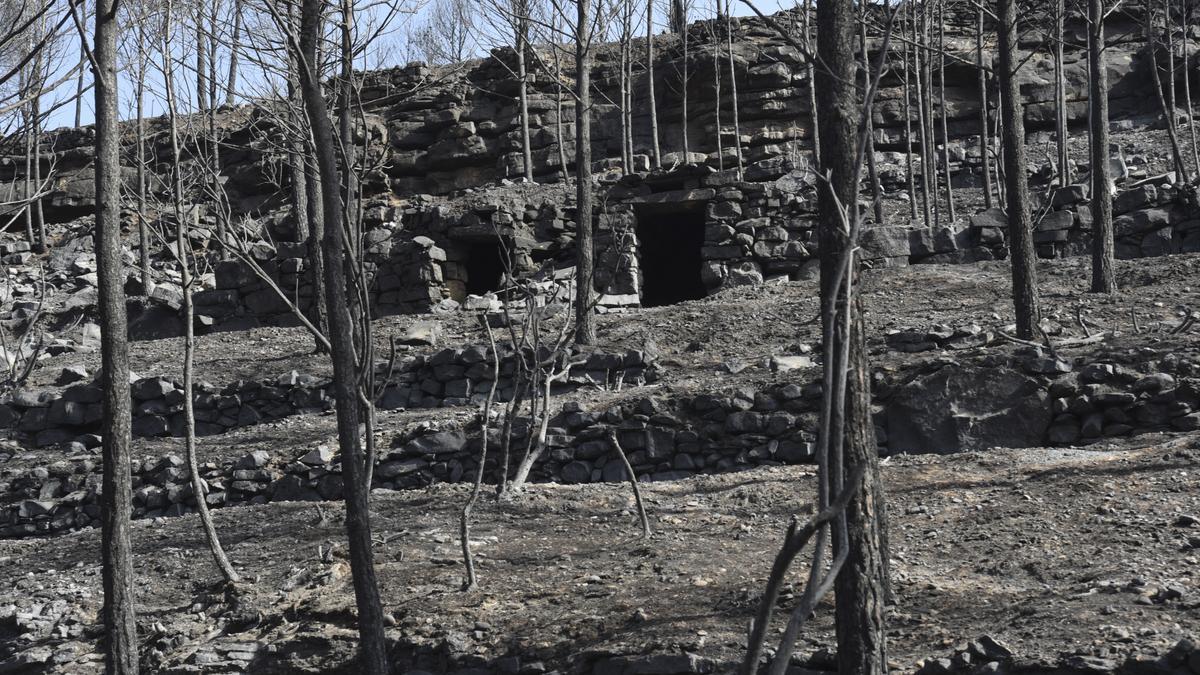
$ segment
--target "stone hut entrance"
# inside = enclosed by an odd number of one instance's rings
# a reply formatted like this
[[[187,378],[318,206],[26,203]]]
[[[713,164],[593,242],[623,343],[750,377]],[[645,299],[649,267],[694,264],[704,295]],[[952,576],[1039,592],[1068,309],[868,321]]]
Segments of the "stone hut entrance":
[[[637,223],[636,230],[639,243],[639,266],[642,276],[641,303],[643,307],[661,306],[705,297],[706,289],[701,276],[705,223],[704,202],[670,204],[641,205],[636,209]]]
[[[465,275],[464,286],[467,294],[483,295],[487,293],[499,291],[505,270],[505,252],[499,240],[493,238],[460,243],[463,254],[462,268]]]

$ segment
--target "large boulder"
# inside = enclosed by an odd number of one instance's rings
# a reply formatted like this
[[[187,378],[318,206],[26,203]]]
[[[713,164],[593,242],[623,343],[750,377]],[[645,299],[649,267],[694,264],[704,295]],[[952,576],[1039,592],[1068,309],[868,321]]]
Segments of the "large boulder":
[[[977,450],[993,447],[1021,447],[1042,445],[1051,420],[1051,412],[1047,402],[1047,394],[1034,379],[1009,368],[944,367],[897,388],[887,405],[886,419],[889,450],[893,452],[946,453]]]

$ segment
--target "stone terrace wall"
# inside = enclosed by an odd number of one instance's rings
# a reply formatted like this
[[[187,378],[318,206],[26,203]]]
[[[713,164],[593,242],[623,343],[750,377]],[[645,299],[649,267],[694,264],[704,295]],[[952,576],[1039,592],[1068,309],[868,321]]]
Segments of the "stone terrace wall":
[[[234,382],[222,388],[205,383],[197,384],[194,400],[197,435],[206,436],[293,415],[332,409],[333,399],[329,379],[291,372],[270,380]],[[457,406],[482,403],[491,384],[492,368],[486,349],[475,347],[464,349],[444,349],[433,354],[402,357],[397,364],[378,404],[382,409]],[[93,383],[78,383],[60,390],[20,390],[0,405],[0,429],[11,429],[38,447],[75,442],[86,448],[99,446],[100,440],[96,433],[102,417],[100,386]],[[184,435],[182,384],[168,378],[142,378],[130,385],[133,402],[133,434],[145,437]],[[585,363],[575,366],[553,392],[561,395],[584,385],[605,386],[618,380],[633,387],[657,379],[655,359],[642,351],[608,352],[598,350],[587,355]],[[512,398],[515,358],[510,349],[503,353],[497,396],[502,403]]]
[[[1115,196],[1113,221],[1116,258],[1123,259],[1200,252],[1200,214],[1195,187],[1176,182],[1174,173],[1140,180]],[[1092,220],[1088,185],[1073,185],[1057,189],[1046,198],[1035,222],[1034,237],[1038,255],[1044,258],[1090,255],[1092,243]],[[990,209],[971,218],[972,234],[982,245],[1001,245],[1005,238],[1007,219],[1000,209]]]
[[[1116,361],[1073,364],[1037,354],[988,357],[965,368],[937,362],[899,382],[875,377],[876,433],[883,453],[979,450],[997,445],[1013,447],[1091,443],[1105,438],[1151,432],[1200,430],[1200,364],[1168,358],[1158,364],[1163,370],[1146,374]],[[726,392],[670,398],[637,397],[605,410],[591,410],[569,401],[551,421],[545,454],[532,473],[531,480],[577,483],[625,481],[625,473],[605,436],[614,427],[639,480],[672,480],[702,473],[735,471],[757,466],[810,462],[813,453],[821,384],[788,382]],[[95,524],[98,514],[99,467],[91,457],[78,453],[74,458],[27,470],[0,470],[0,537],[24,536]],[[342,490],[341,468],[333,446],[322,445],[295,455],[272,455],[259,451],[230,462],[202,466],[212,507],[281,500],[338,499]],[[458,482],[475,476],[480,447],[476,423],[420,426],[399,433],[374,469],[375,488],[410,489],[438,482]],[[178,456],[170,455],[144,460],[135,466],[135,515],[151,517],[188,513],[193,504],[186,467]],[[528,425],[517,424],[511,444],[518,457],[524,450]],[[494,479],[500,440],[495,433],[486,468],[489,479]]]

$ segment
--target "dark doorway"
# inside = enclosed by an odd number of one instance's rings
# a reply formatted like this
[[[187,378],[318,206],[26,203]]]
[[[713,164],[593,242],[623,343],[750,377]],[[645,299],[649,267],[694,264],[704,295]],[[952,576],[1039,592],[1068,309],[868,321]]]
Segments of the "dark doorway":
[[[468,294],[483,295],[487,293],[499,291],[505,270],[504,257],[504,252],[499,242],[493,240],[472,242],[465,244],[465,289]]]
[[[705,297],[706,290],[701,277],[702,260],[701,251],[704,240],[704,208],[690,208],[685,210],[644,212],[637,215],[637,233],[640,246],[640,267],[643,283],[641,302],[644,307],[662,306]]]

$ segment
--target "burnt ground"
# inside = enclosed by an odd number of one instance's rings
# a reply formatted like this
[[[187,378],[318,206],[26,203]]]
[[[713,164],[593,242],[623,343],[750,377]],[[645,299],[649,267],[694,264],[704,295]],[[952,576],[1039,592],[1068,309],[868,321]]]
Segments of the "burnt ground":
[[[464,594],[455,523],[468,486],[443,484],[418,492],[375,491],[372,510],[378,544],[375,553],[386,610],[396,619],[387,634],[403,645],[421,644],[488,659],[511,654],[559,668],[597,654],[690,652],[717,660],[725,671],[744,651],[745,629],[790,516],[804,513],[814,488],[811,470],[782,467],[644,485],[656,534],[648,541],[639,538],[627,485],[533,485],[512,504],[484,503],[474,528],[481,587]],[[1048,669],[1065,655],[1080,654],[1119,660],[1126,655],[1157,654],[1200,629],[1200,549],[1193,549],[1200,526],[1182,527],[1180,515],[1200,513],[1200,438],[1146,437],[1090,448],[1009,450],[942,457],[905,455],[885,462],[896,602],[889,610],[889,655],[895,670],[914,671],[922,659],[947,655],[964,639],[988,635],[1010,647],[1020,663]],[[214,512],[228,552],[248,581],[236,606],[212,591],[216,577],[195,517],[136,522],[133,530],[142,637],[157,650],[153,670],[181,662],[204,645],[225,640],[266,644],[278,652],[260,658],[258,672],[325,672],[343,665],[354,644],[353,595],[341,547],[340,504],[326,504],[324,522],[313,504],[279,503]],[[0,542],[0,587],[11,589],[0,602],[68,600],[77,619],[94,626],[100,601],[97,530],[55,538]],[[828,601],[806,631],[799,652],[819,664],[834,640]],[[91,650],[90,643],[50,638],[53,648]],[[790,578],[802,584],[804,567],[798,564]]]
[[[810,508],[814,483],[809,467],[781,467],[644,485],[656,534],[650,541],[639,540],[627,485],[533,485],[513,503],[483,502],[474,529],[482,587],[463,594],[456,521],[468,486],[443,484],[412,492],[375,491],[372,501],[381,589],[398,652],[424,646],[461,664],[510,655],[562,670],[599,655],[691,652],[716,660],[724,671],[744,652],[746,626],[789,518]],[[1163,434],[1121,439],[1078,449],[1034,448],[939,456],[895,456],[885,461],[896,599],[889,611],[889,653],[895,669],[912,672],[923,659],[948,656],[966,639],[989,635],[1006,644],[1029,668],[1049,669],[1074,653],[1120,661],[1129,654],[1160,654],[1183,637],[1200,635],[1200,527],[1179,516],[1200,516],[1200,434]],[[217,510],[214,516],[231,557],[247,580],[234,602],[220,592],[195,516],[134,522],[140,629],[150,670],[168,672],[226,643],[259,645],[253,672],[352,672],[354,602],[343,551],[339,504],[281,503]],[[656,348],[663,367],[662,381],[653,387],[573,394],[591,408],[628,396],[714,390],[775,380],[810,381],[816,372],[773,373],[765,366],[769,357],[819,342],[814,282],[792,282],[725,292],[703,300],[600,319],[603,343]],[[1109,299],[1085,294],[1089,266],[1084,258],[1039,264],[1045,309],[1057,341],[1083,336],[1075,308],[1094,331],[1115,331],[1105,342],[1061,350],[1088,360],[1128,355],[1149,364],[1173,354],[1196,359],[1195,334],[1172,336],[1157,330],[1200,301],[1200,255],[1119,262],[1122,293]],[[0,542],[0,637],[29,631],[29,639],[67,662],[62,673],[99,669],[94,643],[100,599],[99,531],[92,529],[51,538]],[[933,360],[1012,351],[1021,347],[1001,342],[963,352],[896,353],[885,346],[885,331],[943,324],[1003,327],[1011,318],[1006,262],[916,267],[868,272],[865,286],[873,369],[899,370]],[[322,368],[300,329],[265,329],[201,337],[197,362],[202,378],[221,382]],[[334,437],[334,416],[298,416],[200,440],[203,459],[230,458],[258,448],[302,451]],[[133,368],[142,374],[171,373],[177,361],[178,339],[137,343]],[[800,651],[813,667],[824,663],[833,644],[831,607],[825,603],[803,638]],[[469,409],[381,413],[384,436],[413,424],[467,417]],[[468,317],[445,318],[445,344],[465,344],[481,339]],[[179,440],[141,439],[135,453],[148,456],[181,451]],[[58,603],[50,626],[3,617]],[[396,316],[379,321],[380,340],[416,319]],[[52,449],[14,456],[8,466],[54,460]],[[803,581],[803,565],[793,570],[793,584]],[[1133,331],[1132,311],[1144,332]]]

